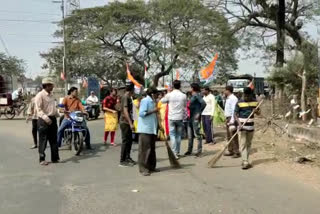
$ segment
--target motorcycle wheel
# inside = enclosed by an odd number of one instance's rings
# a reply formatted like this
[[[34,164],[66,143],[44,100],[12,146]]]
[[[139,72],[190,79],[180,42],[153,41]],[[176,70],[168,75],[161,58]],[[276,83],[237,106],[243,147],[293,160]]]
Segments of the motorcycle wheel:
[[[15,114],[15,109],[12,107],[8,107],[4,109],[4,113],[6,118],[11,120],[12,119],[15,117],[16,113]]]
[[[75,132],[74,134],[74,138],[73,143],[75,155],[78,155],[76,156],[80,155],[81,152],[83,148],[84,139],[83,134],[82,132]]]

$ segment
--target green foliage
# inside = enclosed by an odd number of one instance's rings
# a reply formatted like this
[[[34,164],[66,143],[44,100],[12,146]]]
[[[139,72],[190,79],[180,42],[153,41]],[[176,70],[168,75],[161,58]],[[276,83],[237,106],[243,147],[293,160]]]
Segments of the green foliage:
[[[291,94],[295,94],[299,95],[301,92],[302,83],[301,76],[304,69],[306,72],[306,76],[307,82],[306,95],[309,97],[313,97],[317,94],[318,86],[317,87],[318,81],[318,71],[317,50],[317,46],[314,44],[305,41],[302,45],[302,51],[304,51],[299,53],[301,54],[296,54],[292,59],[288,61],[286,66],[282,68],[275,68],[272,72],[270,77],[270,81],[275,85],[280,88],[284,89]]]
[[[68,64],[68,70],[72,75],[83,76],[94,74],[105,80],[125,79],[125,62],[130,63],[130,69],[135,77],[143,82],[144,62],[148,65],[149,71],[152,75],[154,84],[157,85],[160,77],[167,75],[173,70],[180,67],[188,74],[182,74],[189,78],[203,66],[210,61],[215,53],[220,53],[219,68],[219,77],[223,77],[237,68],[237,61],[235,57],[235,53],[238,47],[238,42],[233,36],[226,18],[221,14],[202,5],[199,0],[152,0],[147,2],[139,0],[131,0],[124,3],[118,2],[110,3],[106,6],[79,10],[65,20],[66,25]],[[49,67],[55,70],[61,70],[62,62],[61,48],[57,47],[42,55],[46,60]],[[56,36],[61,36],[61,32],[57,32]]]
[[[0,75],[13,75],[18,76],[18,77],[23,75],[25,71],[24,62],[16,57],[12,56],[8,56],[3,53],[0,52]]]

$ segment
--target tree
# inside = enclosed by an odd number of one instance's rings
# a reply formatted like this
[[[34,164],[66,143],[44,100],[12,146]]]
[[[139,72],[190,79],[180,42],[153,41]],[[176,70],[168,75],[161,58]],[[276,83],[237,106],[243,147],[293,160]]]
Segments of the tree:
[[[284,57],[284,47],[288,53],[291,51],[300,51],[304,56],[303,69],[301,74],[305,74],[306,79],[307,91],[311,86],[315,86],[318,78],[315,74],[315,68],[317,64],[317,59],[316,48],[313,42],[303,30],[304,23],[312,19],[312,14],[314,14],[314,6],[315,2],[309,1],[287,0],[268,1],[264,0],[251,0],[247,1],[241,0],[222,0],[220,7],[227,15],[233,24],[233,30],[237,35],[241,35],[242,43],[250,47],[254,46],[273,55],[277,53],[276,65],[281,66],[287,61]],[[284,85],[282,81],[286,82],[286,86],[292,87],[300,91],[301,87],[296,88],[296,80],[286,75],[286,77],[291,83],[283,79],[277,84],[280,88]],[[285,72],[288,68],[283,69],[276,69],[272,74],[272,78],[278,80],[279,77],[282,77],[289,72]],[[274,43],[277,34],[277,45],[275,48]],[[305,92],[310,96],[314,97],[316,93],[312,94]],[[305,101],[301,100],[302,106]],[[286,42],[283,41],[286,37]]]
[[[8,56],[3,53],[0,52],[0,75],[14,75],[18,77],[22,76],[24,74],[25,70],[24,64],[23,60],[19,59],[16,57],[12,56]]]
[[[71,73],[77,75],[87,75],[93,73],[103,79],[116,78],[125,78],[125,63],[129,62],[133,75],[139,80],[143,80],[144,63],[148,65],[149,71],[152,75],[154,85],[158,85],[159,79],[164,76],[168,75],[176,68],[181,68],[185,71],[184,76],[190,79],[199,69],[213,58],[214,53],[220,53],[218,78],[222,78],[237,69],[237,61],[234,56],[238,46],[238,42],[233,36],[227,20],[220,12],[205,7],[199,0],[153,0],[146,2],[139,0],[130,0],[124,3],[118,2],[110,3],[103,7],[92,8],[75,11],[73,15],[65,19],[68,42],[68,65]],[[58,50],[54,49],[43,55],[52,68],[58,68],[50,55]],[[57,32],[56,36],[61,36],[61,32]]]

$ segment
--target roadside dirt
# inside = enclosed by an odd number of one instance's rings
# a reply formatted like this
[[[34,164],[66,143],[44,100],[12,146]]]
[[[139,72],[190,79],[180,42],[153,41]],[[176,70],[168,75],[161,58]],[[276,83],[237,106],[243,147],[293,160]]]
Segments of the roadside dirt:
[[[273,121],[276,123],[267,125],[268,119],[260,117],[256,119],[256,130],[253,145],[251,159],[255,167],[262,170],[265,173],[275,176],[280,176],[300,182],[320,191],[320,149],[318,145],[307,143],[300,139],[290,139],[285,132],[286,123],[280,120]],[[313,157],[312,161],[308,161],[301,163],[297,163],[296,160],[299,157],[303,157],[308,155],[314,156]]]
[[[250,158],[254,168],[260,170],[264,173],[274,176],[278,176],[290,180],[301,183],[319,191],[320,191],[320,149],[319,145],[311,144],[299,139],[292,139],[287,136],[286,129],[287,122],[280,119],[273,120],[269,124],[271,118],[270,103],[267,103],[262,109],[263,114],[255,119],[255,123],[256,129],[251,152]],[[214,128],[218,131],[218,142],[222,142],[225,141],[225,127]],[[308,161],[301,163],[297,163],[296,160],[299,157],[303,157],[308,155],[313,157],[312,161]],[[216,146],[214,150],[218,148]]]

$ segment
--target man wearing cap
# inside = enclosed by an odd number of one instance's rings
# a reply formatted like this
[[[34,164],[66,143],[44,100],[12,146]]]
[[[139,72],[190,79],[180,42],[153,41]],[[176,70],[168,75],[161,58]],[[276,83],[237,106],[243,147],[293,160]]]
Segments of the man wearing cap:
[[[42,84],[43,90],[36,95],[35,100],[35,106],[37,114],[38,120],[39,144],[39,160],[41,165],[48,165],[45,159],[46,158],[45,151],[48,141],[49,141],[51,152],[51,159],[52,163],[56,163],[60,161],[59,154],[57,144],[57,122],[56,117],[58,116],[58,112],[56,106],[55,100],[52,93],[54,86],[54,82],[52,78],[47,77],[42,80]]]

